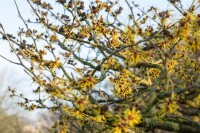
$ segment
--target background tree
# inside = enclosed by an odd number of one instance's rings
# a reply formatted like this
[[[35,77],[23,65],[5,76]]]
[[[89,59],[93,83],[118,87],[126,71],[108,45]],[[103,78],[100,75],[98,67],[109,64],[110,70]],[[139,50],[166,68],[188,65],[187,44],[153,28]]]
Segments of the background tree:
[[[21,99],[17,97],[13,98],[10,98],[7,88],[9,84],[9,86],[13,86],[17,88],[28,84],[24,84],[25,81],[19,76],[17,78],[13,78],[12,74],[15,73],[13,70],[9,70],[9,66],[5,69],[0,71],[0,121],[0,132],[3,133],[37,133],[42,132],[49,133],[53,132],[53,131],[50,125],[53,125],[55,120],[56,120],[56,115],[46,110],[41,111],[37,113],[37,117],[38,118],[32,116],[35,115],[36,117],[36,111],[34,112],[29,112],[25,111],[17,106],[17,101],[18,103]]]
[[[55,123],[55,127],[58,132],[116,132],[114,133],[147,131],[159,128],[165,130],[179,132],[199,132],[200,128],[199,124],[200,90],[199,77],[200,15],[196,12],[200,5],[199,1],[192,0],[189,8],[185,9],[181,0],[167,0],[174,8],[160,11],[153,6],[146,10],[142,10],[142,7],[131,1],[109,0],[105,1],[95,0],[88,4],[81,0],[57,0],[55,6],[64,11],[56,10],[52,4],[41,0],[27,0],[35,16],[25,20],[19,11],[16,1],[15,2],[19,15],[26,28],[19,28],[18,35],[11,35],[1,26],[2,39],[8,41],[12,52],[17,56],[19,62],[4,58],[12,63],[22,66],[27,74],[32,78],[33,82],[38,86],[33,92],[39,95],[39,99],[29,99],[20,94],[16,94],[14,89],[10,89],[12,96],[18,96],[24,99],[24,102],[18,103],[27,110],[33,110],[39,108],[46,108],[60,114],[60,119]],[[127,20],[121,20],[122,15],[126,15]],[[125,14],[124,9],[129,10],[131,14]],[[173,16],[173,14],[179,15],[180,17]],[[125,2],[121,6],[119,2]],[[110,84],[105,87],[104,84]],[[34,29],[32,25],[36,25]]]

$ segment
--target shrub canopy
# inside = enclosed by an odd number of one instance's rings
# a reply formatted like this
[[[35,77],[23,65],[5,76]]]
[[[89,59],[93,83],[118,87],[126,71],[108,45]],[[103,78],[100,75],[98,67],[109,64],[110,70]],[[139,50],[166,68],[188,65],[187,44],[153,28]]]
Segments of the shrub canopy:
[[[18,104],[28,110],[32,110],[40,108],[45,108],[60,114],[60,119],[56,122],[54,127],[60,132],[116,132],[114,133],[147,131],[157,129],[179,132],[199,132],[200,128],[199,124],[200,118],[200,82],[199,78],[200,66],[200,15],[197,11],[200,5],[199,1],[194,0],[189,8],[184,8],[181,0],[167,0],[170,5],[168,10],[160,10],[156,7],[152,6],[148,9],[143,10],[142,6],[129,0],[105,0],[107,1],[96,0],[89,3],[82,0],[57,0],[55,5],[39,0],[26,0],[31,8],[34,15],[27,19],[22,16],[16,2],[15,2],[21,19],[26,27],[20,28],[17,35],[11,35],[1,26],[2,39],[8,41],[12,52],[16,55],[18,61],[13,61],[5,58],[12,63],[22,66],[26,72],[38,87],[32,92],[38,94],[39,99],[28,99],[21,94],[17,94],[14,89],[10,89],[12,96],[19,96],[25,100]],[[56,11],[54,7],[60,8]],[[125,4],[118,4],[121,2]]]

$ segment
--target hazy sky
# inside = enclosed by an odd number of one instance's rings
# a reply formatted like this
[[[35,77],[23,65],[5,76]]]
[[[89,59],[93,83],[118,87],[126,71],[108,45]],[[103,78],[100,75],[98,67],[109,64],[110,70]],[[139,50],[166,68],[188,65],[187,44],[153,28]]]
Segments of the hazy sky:
[[[14,0],[0,0],[0,23],[2,23],[5,29],[8,33],[11,33],[16,34],[18,30],[18,27],[24,26],[22,22],[18,16],[17,10],[14,3]],[[152,6],[152,5],[160,7],[161,9],[165,9],[169,6],[166,1],[167,0],[135,0],[137,4],[138,3],[141,3],[142,6],[144,6],[144,8]],[[28,5],[26,0],[16,0],[22,15],[23,16],[26,18],[31,17],[33,14],[31,12],[29,5]],[[1,41],[0,42],[1,46],[0,47],[0,54],[6,55],[9,53],[9,49],[3,44],[1,43],[6,43]],[[1,59],[0,58],[0,62],[4,62],[4,63],[6,62]],[[122,5],[124,2],[124,0],[121,0]],[[129,12],[130,11],[125,9],[125,12]],[[88,2],[90,0],[85,0],[85,2]],[[54,0],[47,0],[50,1],[56,1]],[[187,1],[191,1],[189,0],[184,0]],[[1,65],[0,68],[1,70]],[[126,16],[125,14],[124,16]],[[126,19],[125,17],[124,19]],[[123,18],[123,15],[122,16]]]
[[[18,16],[16,8],[13,0],[0,0],[0,23],[3,25],[6,32],[10,33],[17,34],[18,28],[18,27],[23,26],[23,24],[20,20]],[[10,71],[19,74],[17,73],[21,73],[21,71],[18,66],[12,64],[8,62],[1,58],[0,59],[0,70],[9,69]],[[4,55],[10,59],[12,59],[16,57],[14,55],[10,53],[10,50],[6,41],[4,41],[0,40],[0,55]],[[27,0],[17,0],[19,7],[21,11],[22,15],[26,16],[30,16],[31,15],[30,10],[26,1]],[[15,75],[14,73],[13,76]],[[18,71],[20,72],[17,72]]]
[[[2,23],[5,29],[8,33],[17,34],[18,28],[24,26],[22,22],[18,16],[17,10],[14,3],[14,0],[0,0],[0,23]],[[168,8],[169,8],[170,4],[166,1],[168,0],[134,0],[136,4],[137,3],[139,3],[140,6],[145,8],[144,9],[151,6],[159,7],[160,10],[164,10]],[[31,11],[29,6],[26,0],[16,0],[22,15],[24,18],[28,18],[32,16],[33,14]],[[15,58],[11,55],[9,51],[9,47],[7,47],[7,45],[5,41],[1,41],[0,39],[0,53],[1,55],[5,55],[11,59]],[[0,64],[1,62],[0,69],[5,69],[5,65],[7,70],[9,68],[15,68],[13,69],[18,70],[17,66],[11,64],[0,58]],[[189,6],[192,0],[182,0],[183,4],[187,6]],[[124,17],[126,17],[126,15],[122,15],[121,14],[123,20],[124,19],[126,20],[126,18],[123,18]],[[124,9],[124,11],[128,13],[129,11],[128,9]],[[121,4],[125,3],[124,2],[124,0],[120,0]],[[56,1],[54,0],[46,0],[49,2]],[[85,2],[92,1],[90,0],[85,0]]]

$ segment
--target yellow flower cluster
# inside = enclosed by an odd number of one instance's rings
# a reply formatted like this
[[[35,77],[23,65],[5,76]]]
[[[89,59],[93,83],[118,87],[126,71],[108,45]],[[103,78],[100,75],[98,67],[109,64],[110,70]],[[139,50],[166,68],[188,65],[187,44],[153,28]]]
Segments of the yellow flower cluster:
[[[105,61],[105,62],[102,66],[102,68],[108,70],[110,68],[117,69],[120,65],[118,61],[114,58],[109,58],[109,59]]]
[[[53,43],[57,41],[58,39],[59,38],[55,35],[51,35],[53,36],[50,36],[50,41]]]
[[[172,93],[171,97],[166,99],[166,101],[162,104],[161,109],[161,114],[164,115],[169,112],[169,113],[176,114],[177,112],[178,106],[175,100],[175,95],[176,94]]]
[[[167,48],[168,50],[170,45],[168,41],[163,41],[160,43],[158,43],[158,46],[162,48],[160,49],[166,50]]]
[[[89,96],[87,96],[84,98],[83,98],[79,96],[75,103],[75,104],[80,111],[84,111],[86,107],[89,103]]]
[[[200,32],[199,21],[200,21],[198,17],[199,16],[197,16],[192,13],[188,13],[180,22],[179,28],[178,30],[178,34],[182,39],[186,41],[187,44],[189,44],[189,48],[194,52],[195,52],[200,49]]]
[[[179,63],[177,61],[172,59],[173,60],[170,60],[167,64],[167,69],[170,75],[174,70],[174,67]]]
[[[45,61],[45,63],[49,68],[51,71],[55,69],[60,67],[61,65],[61,63],[59,59],[55,60],[57,61]]]
[[[198,31],[193,33],[192,38],[191,36],[187,38],[190,40],[188,42],[190,47],[193,52],[195,52],[200,49],[200,30]]]
[[[97,23],[94,19],[93,22],[94,24],[92,28],[93,28],[94,33],[96,36],[97,37],[102,37],[102,35],[106,35],[109,34],[110,30],[110,29],[102,25],[100,21],[104,21],[103,20],[102,16],[101,16],[99,21]]]
[[[94,117],[94,120],[97,122],[102,122],[106,121],[106,119],[104,115],[96,115],[98,116]]]
[[[123,55],[125,56],[126,60],[125,61],[126,65],[129,65],[127,66],[131,65],[135,65],[139,62],[140,62],[142,58],[141,59],[141,55],[139,51],[137,51],[130,49],[132,50],[128,49],[127,50],[126,49],[124,53],[123,51]]]
[[[132,93],[132,89],[131,87],[132,85],[131,80],[129,76],[130,76],[131,72],[125,69],[121,71],[118,76],[114,81],[115,91],[118,96],[123,97],[124,97]]]
[[[132,27],[127,27],[126,26],[125,31],[123,35],[123,39],[121,40],[126,40],[126,45],[134,44],[135,43],[134,39],[135,41],[135,34],[133,30],[133,29],[130,28]]]
[[[118,123],[118,126],[114,128],[113,133],[127,133],[128,131],[128,129],[126,128],[124,123],[123,122],[119,122],[121,123]]]
[[[153,79],[157,78],[160,74],[161,72],[159,69],[155,68],[150,68],[149,73],[150,77]]]
[[[72,116],[77,118],[78,119],[82,119],[83,118],[83,114],[81,114],[78,110],[74,109],[70,110],[70,112]]]
[[[121,42],[120,44],[118,37],[119,37],[119,35],[118,31],[114,28],[112,31],[111,36],[112,40],[111,41],[111,46],[115,48],[121,46]]]
[[[120,120],[116,127],[115,127],[113,132],[115,133],[119,133],[130,132],[129,128],[134,128],[135,126],[136,125],[140,123],[141,121],[142,115],[141,117],[140,111],[135,109],[136,108],[131,108],[133,109],[127,109],[124,111],[124,115],[122,120]],[[132,130],[131,132],[133,132]]]
[[[192,100],[186,100],[186,104],[194,108],[198,108],[196,109],[200,108],[200,94]]]
[[[85,38],[89,36],[89,29],[91,28],[82,26],[80,30],[79,31],[78,35],[80,36],[78,37]]]
[[[188,53],[187,54],[188,49],[185,45],[186,43],[187,42],[183,41],[179,44],[183,43],[181,44],[185,44],[183,45],[179,45],[175,48],[177,48],[176,51],[175,56],[174,54],[174,59],[178,59],[182,58],[180,59],[187,57]]]
[[[193,24],[194,24],[196,16],[195,18],[195,15],[192,13],[188,13],[185,17],[181,19],[178,30],[178,34],[182,39],[187,40],[187,36],[190,34],[192,29],[191,29]]]
[[[97,79],[93,77],[85,77],[81,79],[79,79],[78,83],[79,85],[82,89],[87,88],[92,88],[95,84],[97,81]]]

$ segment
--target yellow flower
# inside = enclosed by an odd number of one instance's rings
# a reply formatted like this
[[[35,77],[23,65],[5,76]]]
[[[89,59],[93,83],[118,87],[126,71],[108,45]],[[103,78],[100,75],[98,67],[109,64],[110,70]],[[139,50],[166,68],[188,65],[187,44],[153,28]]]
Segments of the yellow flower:
[[[128,87],[129,84],[122,84],[124,85],[120,84],[115,84],[115,89],[117,94],[121,97],[126,97],[124,96],[128,95],[132,93],[132,89],[129,85]],[[127,86],[126,87],[126,85],[127,85]]]
[[[94,117],[94,120],[97,122],[102,122],[106,121],[106,119],[104,115],[96,115],[98,116]]]
[[[55,42],[59,39],[58,38],[56,35],[52,35],[51,37],[50,35],[50,41],[54,43]]]
[[[77,118],[78,119],[82,119],[83,118],[83,114],[82,114],[77,110],[74,109],[70,111],[70,112],[72,116]]]
[[[200,108],[200,94],[192,100],[186,100],[186,104],[194,108]]]
[[[61,65],[61,63],[58,58],[56,61],[46,61],[46,65],[48,65],[50,70],[53,70],[60,67]]]
[[[135,108],[132,109],[126,109],[124,112],[125,116],[124,116],[126,124],[130,126],[130,127],[134,127],[135,125],[140,123],[141,121],[141,115],[139,109],[137,112]]]
[[[192,117],[195,122],[200,122],[200,116],[194,116]]]
[[[82,79],[79,79],[78,83],[79,85],[82,89],[87,88],[92,88],[95,84],[97,81],[97,79],[93,77],[86,77]]]
[[[114,80],[115,92],[119,97],[125,97],[125,96],[130,94],[132,93],[132,89],[131,86],[132,88],[131,77],[130,79],[131,72],[125,69],[119,73],[118,77]]]
[[[118,126],[114,129],[114,132],[112,133],[122,133],[122,128]]]
[[[173,60],[170,60],[167,64],[167,69],[169,73],[172,73],[174,69],[174,67],[179,63],[177,61],[172,59]]]
[[[154,79],[158,77],[159,76],[161,71],[159,69],[155,68],[150,68],[149,72],[150,76]]]
[[[119,122],[117,126],[116,128],[115,126],[113,133],[124,133],[128,132],[128,129],[124,126],[126,126],[125,123],[121,122]]]
[[[58,60],[57,59],[54,63],[53,67],[55,68],[59,68],[61,66],[61,62]]]
[[[80,111],[84,111],[86,106],[89,104],[89,96],[87,96],[84,98],[78,97],[78,99],[75,103]]]
[[[198,30],[198,31],[193,33],[192,37],[187,37],[189,38],[189,42],[188,40],[191,50],[194,52],[198,51],[200,48],[200,30]]]
[[[122,37],[124,38],[125,41],[126,39],[126,44],[129,45],[134,43],[135,37],[136,34],[135,34],[133,29],[130,27],[125,27],[124,33]]]
[[[127,51],[123,52],[124,57],[125,55],[126,60],[125,61],[126,65],[136,65],[137,63],[141,61],[142,57],[141,58],[141,53],[137,51],[133,50],[135,49],[131,49],[129,50],[125,50]]]
[[[161,114],[164,114],[168,112],[173,114],[177,113],[178,106],[175,100],[174,101],[175,97],[175,95],[176,94],[172,93],[171,97],[166,99],[166,101],[161,107]]]
[[[110,59],[106,60],[102,66],[103,69],[107,69],[112,68],[117,69],[120,65],[118,61],[116,60],[118,59],[112,58],[108,58]]]
[[[161,106],[161,114],[165,114],[165,113],[169,112],[173,114],[175,114],[177,111],[178,107],[175,101],[169,102],[169,101],[165,103]]]

